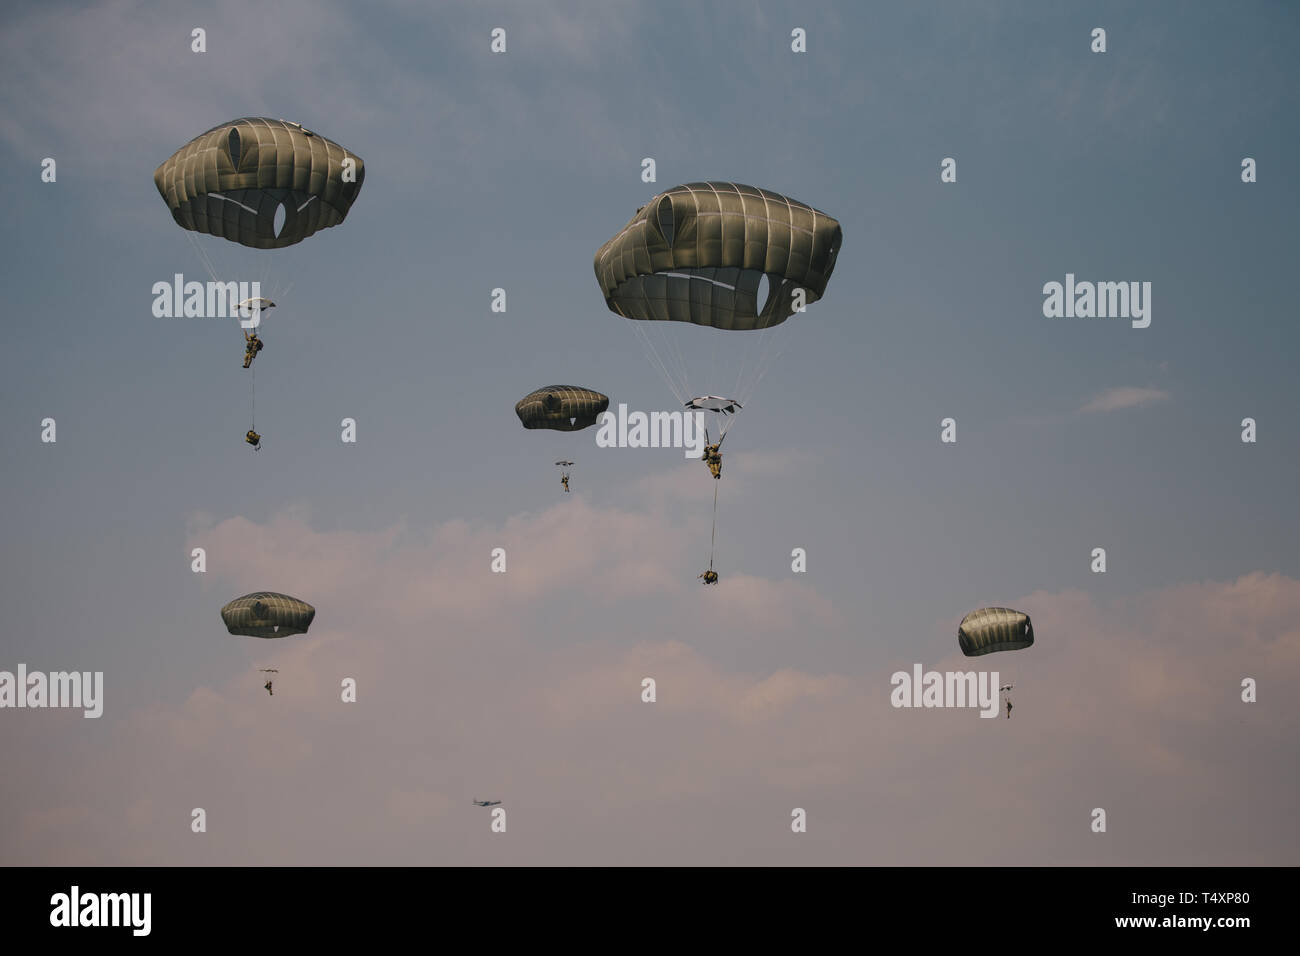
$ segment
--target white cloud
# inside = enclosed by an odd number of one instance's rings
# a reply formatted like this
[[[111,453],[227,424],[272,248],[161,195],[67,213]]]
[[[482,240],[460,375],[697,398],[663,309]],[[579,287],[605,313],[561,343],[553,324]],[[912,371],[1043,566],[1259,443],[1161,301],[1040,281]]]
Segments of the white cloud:
[[[419,863],[436,857],[443,863],[973,862],[1251,863],[1293,861],[1298,847],[1281,833],[1298,797],[1293,762],[1300,662],[1300,582],[1274,573],[1187,585],[1104,603],[1078,591],[1033,594],[1012,600],[1035,616],[1036,646],[978,662],[1016,677],[1016,719],[981,720],[973,711],[896,711],[887,703],[899,648],[882,648],[875,666],[859,673],[812,673],[798,666],[807,634],[870,632],[863,622],[848,622],[812,585],[737,575],[702,589],[682,560],[685,536],[654,508],[632,513],[574,500],[492,526],[453,521],[425,533],[404,526],[372,534],[314,530],[304,514],[195,523],[191,542],[207,546],[214,601],[271,582],[318,605],[311,635],[267,642],[225,636],[213,618],[184,639],[231,641],[233,670],[176,704],[114,702],[91,740],[80,720],[14,725],[12,758],[30,769],[5,790],[14,825],[0,837],[0,855],[17,863]],[[929,668],[968,669],[950,634],[935,629],[906,652]],[[772,847],[795,805],[809,807],[814,826],[835,835],[809,849]],[[486,820],[467,804],[473,795],[506,800],[510,840],[484,845]],[[786,666],[756,668],[746,650],[759,634],[786,644]],[[1090,840],[1086,812],[1107,806],[1121,841]],[[186,822],[192,806],[206,807],[215,839],[189,835]],[[489,572],[489,547],[503,541],[511,554],[505,576]],[[1239,702],[1243,676],[1262,680],[1260,705]],[[275,697],[265,696],[256,666],[279,666]],[[358,703],[339,701],[341,678],[357,680]],[[645,676],[657,680],[658,702],[640,701]],[[1254,823],[1237,822],[1248,798]]]

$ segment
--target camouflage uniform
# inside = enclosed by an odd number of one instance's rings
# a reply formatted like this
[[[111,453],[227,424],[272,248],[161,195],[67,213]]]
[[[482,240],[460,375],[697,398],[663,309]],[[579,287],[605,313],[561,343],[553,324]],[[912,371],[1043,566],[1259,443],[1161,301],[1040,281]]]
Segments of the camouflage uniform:
[[[715,479],[720,479],[720,473],[722,461],[722,457],[719,450],[720,444],[706,445],[702,458],[706,463]]]
[[[263,343],[254,332],[250,337],[249,333],[245,333],[247,343],[243,366],[246,369],[250,367],[255,356],[263,347]]]

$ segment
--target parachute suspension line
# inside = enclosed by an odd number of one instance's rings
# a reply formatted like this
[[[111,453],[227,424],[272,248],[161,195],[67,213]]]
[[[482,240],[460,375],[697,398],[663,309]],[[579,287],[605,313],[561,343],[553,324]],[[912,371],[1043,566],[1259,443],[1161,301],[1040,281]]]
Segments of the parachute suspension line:
[[[692,377],[690,373],[691,367],[683,350],[683,328],[674,328],[682,323],[666,322],[659,331],[667,345],[671,347],[676,366],[679,371],[679,381],[683,394],[681,398],[682,405],[693,396],[692,391]]]
[[[684,405],[690,396],[686,394],[686,384],[684,380],[679,382],[677,378],[655,346],[650,333],[641,326],[645,324],[654,324],[630,319],[626,322],[631,326],[634,334],[642,343],[643,350],[648,358],[680,402]]]
[[[742,390],[748,393],[743,399],[738,394],[738,400],[747,401],[758,389],[760,383],[765,376],[784,352],[784,344],[777,348],[776,332],[765,332],[763,334],[772,336],[765,340],[763,347],[748,381],[743,387],[738,386],[738,390]]]
[[[734,389],[732,395],[743,404],[747,403],[752,396],[756,386],[756,380],[760,375],[760,369],[771,348],[779,323],[774,324],[770,323],[742,333],[745,337],[740,348],[740,360]]]
[[[676,379],[679,390],[678,398],[680,403],[684,405],[686,401],[693,397],[691,367],[682,348],[682,332],[681,323],[665,322],[653,324],[658,326],[654,333],[659,336],[677,375]]]
[[[637,321],[628,319],[627,322],[632,331],[634,337],[638,339],[643,353],[664,381],[676,392],[676,386],[663,360]]]
[[[287,297],[294,285],[293,281],[283,284],[277,272],[273,272],[271,259],[265,255],[250,257],[248,249],[241,247],[242,252],[203,242],[192,231],[184,230],[187,239],[200,263],[214,282],[236,281],[242,277],[247,277],[250,270],[255,268],[262,297],[275,300],[281,297]]]
[[[682,405],[698,394],[716,393],[726,387],[716,379],[719,368],[720,343],[705,346],[694,365],[689,362],[683,349],[693,340],[677,338],[685,331],[677,321],[629,320],[632,330],[648,360]],[[769,326],[761,329],[736,332],[740,360],[734,389],[728,394],[741,404],[748,404],[759,384],[783,351],[787,343],[779,328]],[[714,412],[711,431],[720,441],[734,424],[735,415]],[[718,330],[702,328],[689,330],[703,337],[720,334]],[[697,373],[710,372],[708,380],[700,380]]]
[[[220,281],[215,267],[203,246],[197,240],[192,232],[185,230],[185,234],[201,263],[207,271],[213,282]]]
[[[720,445],[732,426],[737,415],[734,412],[730,414],[720,414],[717,416],[718,438],[718,444]]]
[[[707,381],[708,384],[703,387],[702,391],[709,393],[717,393],[713,384],[717,379],[717,366],[718,362],[717,355],[717,350],[710,349],[709,362],[709,371]]]
[[[273,269],[272,250],[256,259],[259,267],[258,274],[262,296],[277,302],[282,298],[287,298],[294,285],[294,281],[284,282],[284,269]]]
[[[756,338],[752,348],[746,347],[743,352],[743,360],[738,374],[734,392],[735,398],[743,404],[748,402],[757,390],[758,384],[784,349],[776,346],[782,336],[781,330],[774,325],[763,329],[755,330],[753,334]]]
[[[651,334],[658,337],[672,368],[676,373],[676,382],[680,391],[677,397],[683,405],[696,394],[693,383],[696,376],[692,374],[692,367],[683,348],[683,340],[688,338],[684,324],[679,322],[669,321],[663,322],[653,321],[648,323],[651,327]]]
[[[712,523],[713,527],[711,538],[710,560],[709,571],[713,571],[714,555],[716,540],[716,524],[717,506],[718,482],[715,481],[715,491],[713,509],[713,519]]]
[[[750,396],[742,394],[742,384],[747,381],[746,373],[749,363],[754,341],[750,336],[760,337],[766,334],[767,329],[737,333],[745,337],[739,350],[740,358],[735,385],[728,397],[733,397],[743,404],[747,402]]]
[[[642,332],[637,326],[635,320],[627,319],[626,322],[634,338],[638,339],[640,349],[661,377],[667,380],[667,374],[665,369]]]
[[[741,359],[737,373],[736,381],[732,394],[735,398],[743,403],[747,402],[750,397],[748,384],[751,379],[751,366],[754,360],[754,353],[757,347],[761,346],[770,335],[771,329],[759,329],[745,335],[752,335],[753,339],[747,338],[741,350]]]

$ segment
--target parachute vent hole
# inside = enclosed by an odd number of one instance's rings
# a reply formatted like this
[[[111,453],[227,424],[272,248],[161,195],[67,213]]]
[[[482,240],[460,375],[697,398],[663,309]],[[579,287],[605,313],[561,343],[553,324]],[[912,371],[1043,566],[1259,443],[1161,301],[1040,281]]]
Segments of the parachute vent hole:
[[[772,285],[767,274],[765,272],[760,278],[756,290],[756,304],[757,314],[761,315],[766,313],[772,290]]]
[[[273,235],[277,238],[279,238],[284,227],[287,217],[287,209],[283,202],[277,205],[273,220]]]
[[[666,197],[660,201],[656,210],[656,217],[659,228],[667,243],[671,245],[673,241],[675,226],[673,207],[671,199]]]
[[[241,148],[241,142],[239,132],[237,128],[231,128],[228,138],[229,151],[233,166],[238,167],[240,158]]]

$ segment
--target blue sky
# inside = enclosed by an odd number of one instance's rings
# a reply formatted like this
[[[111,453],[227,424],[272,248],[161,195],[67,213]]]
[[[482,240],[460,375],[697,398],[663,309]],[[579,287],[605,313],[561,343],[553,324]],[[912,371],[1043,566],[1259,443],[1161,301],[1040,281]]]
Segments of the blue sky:
[[[13,6],[3,14],[4,263],[11,368],[4,378],[3,667],[105,670],[110,694],[102,727],[5,712],[0,729],[40,769],[0,790],[24,822],[0,838],[0,854],[39,863],[41,793],[64,793],[83,834],[67,860],[198,862],[186,835],[121,837],[113,823],[217,798],[127,783],[141,728],[236,774],[259,737],[243,721],[254,707],[317,757],[286,770],[278,792],[305,799],[328,774],[339,675],[363,668],[386,705],[351,730],[395,741],[393,761],[422,747],[441,772],[393,781],[382,805],[428,823],[463,862],[610,862],[611,845],[677,862],[754,862],[748,817],[728,833],[662,850],[662,827],[681,792],[732,806],[739,791],[776,806],[847,801],[839,826],[898,862],[1179,862],[1180,830],[1151,831],[1126,859],[1060,839],[1067,861],[1035,849],[1057,824],[1053,791],[1029,788],[1025,821],[994,846],[935,833],[925,861],[875,844],[864,806],[891,807],[893,830],[917,837],[930,810],[975,828],[983,817],[943,803],[954,778],[995,789],[1037,752],[1047,767],[1086,767],[1099,792],[1078,813],[1111,800],[1156,819],[1188,791],[1225,810],[1245,798],[1232,779],[1270,780],[1252,835],[1189,816],[1216,862],[1296,862],[1293,680],[1300,679],[1300,573],[1293,272],[1298,18],[1290,4],[916,4],[376,3],[204,6],[121,3]],[[782,192],[838,217],[845,241],[825,298],[788,322],[782,353],[729,439],[719,513],[719,588],[701,594],[711,481],[676,451],[596,449],[594,431],[557,437],[520,429],[513,403],[545,383],[586,384],[640,410],[671,408],[672,395],[599,293],[591,256],[656,191],[705,178],[745,182]],[[200,131],[246,114],[298,120],[361,155],[368,178],[344,225],[261,257],[277,284],[258,369],[259,454],[242,445],[249,397],[234,325],[152,317],[150,286],[177,273],[207,278],[151,181],[154,167]],[[956,621],[987,603],[1023,607],[1035,616],[1039,644],[1016,660],[1026,713],[1050,711],[1013,748],[974,728],[879,709],[896,666],[953,664]],[[546,754],[548,742],[610,785],[604,807],[642,807],[644,823],[616,838],[486,849],[465,836],[460,804],[497,786],[552,813],[559,793],[509,754]],[[589,722],[616,727],[654,752],[668,742],[601,710],[612,675],[642,664],[685,669],[700,697],[739,702],[677,715],[698,751],[644,779],[615,773]],[[319,635],[274,648],[224,634],[216,612],[229,598],[265,586],[315,603]],[[1041,287],[1065,277],[1152,282],[1153,323],[1043,318]],[[1275,685],[1243,724],[1259,763],[1242,766],[1240,737],[1191,735],[1189,709],[1237,721],[1236,684],[1267,667]],[[768,763],[746,708],[809,699],[825,710],[771,717],[793,730]],[[933,800],[890,799],[847,729],[870,714],[898,794],[927,789]],[[1181,740],[1167,766],[1149,752],[1093,751],[1113,724]],[[251,840],[267,862],[321,862],[305,830]],[[398,834],[349,830],[366,862],[409,862]],[[273,712],[249,672],[280,654],[287,686]],[[849,735],[801,771],[825,720]],[[1090,730],[1071,694],[1083,672],[1099,705]],[[1085,412],[1117,389],[1146,390],[1152,401]],[[553,460],[575,458],[575,499],[561,500]],[[836,841],[810,850],[771,861],[842,862]],[[513,551],[506,586],[486,572],[496,543]],[[916,753],[950,753],[952,765],[915,774]],[[995,749],[984,765],[959,769],[973,739]],[[572,715],[537,680],[593,703]],[[112,796],[90,812],[71,794],[89,784]],[[192,546],[210,548],[209,574],[189,572]],[[808,549],[809,574],[790,574],[791,548]],[[939,443],[939,421],[957,418],[958,444]],[[507,29],[508,53],[488,53],[490,29]],[[358,444],[337,440],[342,417],[358,420]],[[57,418],[58,444],[40,444],[39,421]],[[741,755],[708,787],[719,750]],[[1107,548],[1109,572],[1089,573],[1092,548]],[[808,53],[789,52],[791,28],[808,30]],[[208,53],[189,52],[192,27],[207,29]],[[1155,766],[1160,778],[1132,789],[1134,768]],[[44,156],[58,160],[58,183],[39,182]],[[1259,442],[1240,442],[1241,418],[1259,422]],[[508,313],[488,311],[494,287],[508,290]],[[943,158],[956,158],[958,182],[938,182]],[[1245,156],[1258,161],[1259,182],[1239,181]],[[1107,29],[1108,52],[1089,52],[1095,26]],[[347,793],[338,811],[367,806],[372,795]],[[639,181],[644,156],[656,158],[657,183]],[[407,736],[438,718],[437,739]]]

